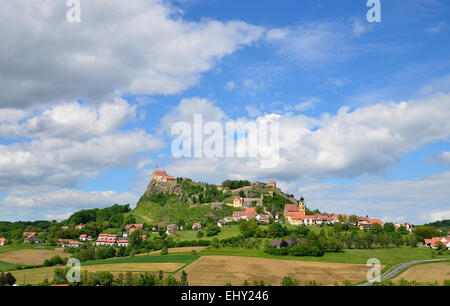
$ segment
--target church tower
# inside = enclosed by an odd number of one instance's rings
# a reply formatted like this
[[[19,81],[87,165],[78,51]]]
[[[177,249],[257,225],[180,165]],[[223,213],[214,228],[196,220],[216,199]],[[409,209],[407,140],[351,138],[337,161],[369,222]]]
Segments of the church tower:
[[[299,203],[299,211],[304,214],[306,213],[306,207],[305,200],[303,196],[301,196]]]

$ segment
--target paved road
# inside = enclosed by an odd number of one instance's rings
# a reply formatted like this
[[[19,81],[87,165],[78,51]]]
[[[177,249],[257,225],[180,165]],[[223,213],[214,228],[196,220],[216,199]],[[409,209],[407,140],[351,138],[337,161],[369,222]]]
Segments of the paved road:
[[[414,265],[422,263],[431,262],[436,262],[445,260],[449,260],[447,259],[434,259],[432,260],[419,260],[413,261],[403,264],[399,266],[393,270],[381,276],[381,281],[385,280],[390,279],[396,276],[405,270]],[[368,282],[364,283],[359,285],[360,286],[370,286],[374,283]]]

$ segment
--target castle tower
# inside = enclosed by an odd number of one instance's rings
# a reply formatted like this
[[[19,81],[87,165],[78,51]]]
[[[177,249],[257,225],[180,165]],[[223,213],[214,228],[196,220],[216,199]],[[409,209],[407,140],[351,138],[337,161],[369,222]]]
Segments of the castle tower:
[[[306,206],[304,197],[302,195],[299,202],[299,211],[305,214],[306,210]]]

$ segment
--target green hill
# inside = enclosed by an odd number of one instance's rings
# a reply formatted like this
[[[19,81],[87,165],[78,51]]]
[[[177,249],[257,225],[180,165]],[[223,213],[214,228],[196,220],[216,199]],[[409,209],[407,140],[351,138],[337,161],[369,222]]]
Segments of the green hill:
[[[137,222],[152,224],[182,223],[205,222],[214,221],[232,215],[234,208],[225,204],[232,203],[236,196],[242,197],[253,206],[261,205],[263,210],[271,212],[275,209],[282,212],[286,203],[297,203],[296,199],[291,195],[286,195],[279,189],[267,184],[258,182],[252,183],[245,181],[233,181],[227,180],[221,185],[216,185],[192,181],[192,180],[184,178],[178,178],[173,180],[163,181],[152,179],[145,192],[139,200],[135,209],[129,213],[135,217]]]

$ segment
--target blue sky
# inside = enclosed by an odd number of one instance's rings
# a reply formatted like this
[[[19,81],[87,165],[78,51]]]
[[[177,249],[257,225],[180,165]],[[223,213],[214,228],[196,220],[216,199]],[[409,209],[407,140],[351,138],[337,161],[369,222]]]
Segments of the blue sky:
[[[11,28],[10,32],[1,31],[0,40],[7,42],[1,46],[0,75],[4,81],[0,88],[0,186],[1,220],[60,219],[81,208],[102,207],[115,203],[135,203],[144,190],[154,167],[166,168],[173,176],[187,176],[198,180],[219,183],[228,178],[259,180],[276,179],[286,192],[305,197],[310,207],[326,211],[369,215],[389,221],[421,223],[450,217],[450,192],[446,187],[450,180],[450,127],[447,118],[450,113],[449,4],[442,0],[381,1],[381,23],[369,23],[365,17],[369,8],[364,0],[318,1],[264,0],[258,1],[179,1],[139,0],[129,4],[99,0],[81,3],[81,23],[71,24],[64,19],[67,7],[49,1],[19,1],[5,5],[0,24]],[[177,159],[172,156],[170,128],[176,121],[191,121],[194,113],[202,113],[205,119],[222,122],[242,120],[255,121],[277,113],[281,128],[280,166],[265,171],[257,168],[253,160]]]

